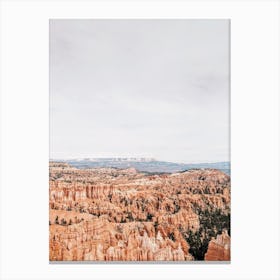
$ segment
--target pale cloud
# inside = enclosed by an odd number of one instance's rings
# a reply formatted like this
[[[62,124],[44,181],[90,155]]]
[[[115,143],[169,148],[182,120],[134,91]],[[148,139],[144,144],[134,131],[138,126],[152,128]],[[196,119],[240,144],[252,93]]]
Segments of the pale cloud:
[[[107,156],[150,156],[164,160],[189,162],[198,161],[229,161],[229,103],[230,99],[229,86],[229,20],[50,20],[50,158],[59,158]]]

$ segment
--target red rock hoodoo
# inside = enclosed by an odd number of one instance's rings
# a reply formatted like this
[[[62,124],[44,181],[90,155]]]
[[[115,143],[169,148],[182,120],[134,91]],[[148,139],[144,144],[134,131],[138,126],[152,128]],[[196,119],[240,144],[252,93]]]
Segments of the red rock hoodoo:
[[[220,235],[218,235],[216,239],[211,240],[209,244],[207,253],[205,255],[205,260],[210,261],[229,261],[230,259],[230,237],[227,232],[226,230]]]
[[[188,234],[202,232],[205,223],[201,213],[207,209],[219,210],[224,215],[230,215],[230,177],[219,170],[210,169],[196,170],[170,174],[147,174],[139,172],[132,168],[126,169],[103,168],[81,169],[74,168],[67,164],[51,162],[50,167],[49,207],[49,255],[50,261],[185,261],[196,260],[195,250],[191,248],[196,245],[188,242]],[[216,239],[210,241],[204,260],[228,260],[230,256],[230,238],[225,231],[220,235],[215,234]]]

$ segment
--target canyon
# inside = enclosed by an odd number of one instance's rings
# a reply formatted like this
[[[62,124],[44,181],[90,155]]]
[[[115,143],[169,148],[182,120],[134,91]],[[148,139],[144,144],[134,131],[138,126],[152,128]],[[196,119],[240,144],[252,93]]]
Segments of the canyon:
[[[181,172],[156,174],[139,171],[132,167],[124,169],[104,167],[79,169],[64,162],[50,162],[49,169],[49,261],[195,261],[199,260],[212,261],[230,261],[230,176],[217,169],[193,169]]]

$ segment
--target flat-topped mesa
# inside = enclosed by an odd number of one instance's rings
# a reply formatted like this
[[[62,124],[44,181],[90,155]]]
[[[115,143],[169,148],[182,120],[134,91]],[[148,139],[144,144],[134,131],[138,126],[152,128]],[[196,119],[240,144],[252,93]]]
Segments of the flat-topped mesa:
[[[78,169],[66,164],[51,162],[50,167],[50,181],[49,194],[50,216],[50,260],[170,260],[193,260],[193,256],[189,252],[189,245],[184,234],[189,230],[194,232],[198,231],[201,225],[197,209],[206,209],[210,207],[214,209],[219,209],[226,214],[230,212],[230,177],[219,170],[210,169],[189,171],[170,174],[150,174],[138,172],[135,168],[122,169],[110,168],[98,168]]]

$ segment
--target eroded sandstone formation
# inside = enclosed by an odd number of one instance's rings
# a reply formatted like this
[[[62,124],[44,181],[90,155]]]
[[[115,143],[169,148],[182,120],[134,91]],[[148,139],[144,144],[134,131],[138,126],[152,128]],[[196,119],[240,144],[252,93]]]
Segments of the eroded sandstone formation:
[[[216,239],[212,239],[209,244],[207,253],[205,255],[205,260],[208,261],[229,261],[230,259],[230,237],[225,229],[220,236],[219,234]]]
[[[189,251],[190,247],[184,233],[191,231],[196,232],[200,230],[200,217],[196,209],[219,209],[224,213],[230,213],[230,180],[229,176],[217,170],[210,169],[189,171],[171,174],[147,174],[138,172],[132,168],[122,170],[111,168],[85,169],[76,169],[64,163],[52,163],[50,165],[50,177],[49,200],[50,213],[49,217],[50,233],[50,261],[57,261],[65,260],[70,261],[86,260],[111,261],[178,261],[195,260]]]

